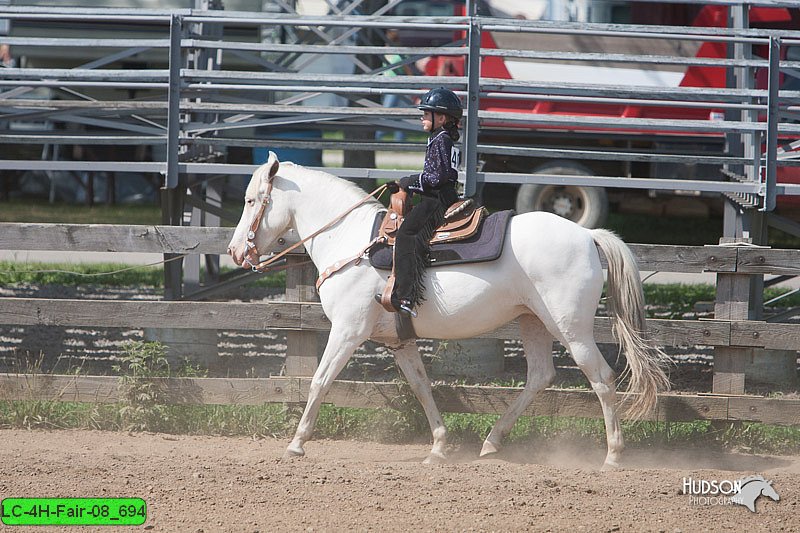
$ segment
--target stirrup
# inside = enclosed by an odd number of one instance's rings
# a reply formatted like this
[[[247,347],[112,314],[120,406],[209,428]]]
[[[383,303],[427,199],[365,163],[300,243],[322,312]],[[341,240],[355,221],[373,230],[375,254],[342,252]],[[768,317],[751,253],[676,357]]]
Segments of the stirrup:
[[[417,314],[411,306],[411,303],[405,300],[400,300],[399,311],[403,312],[413,318],[417,318]]]
[[[392,308],[393,306],[396,312],[401,312],[413,318],[417,318],[417,313],[413,309],[410,302],[404,301],[402,299],[396,307],[394,301],[392,303]],[[374,296],[375,301],[383,306],[382,294],[379,293]]]

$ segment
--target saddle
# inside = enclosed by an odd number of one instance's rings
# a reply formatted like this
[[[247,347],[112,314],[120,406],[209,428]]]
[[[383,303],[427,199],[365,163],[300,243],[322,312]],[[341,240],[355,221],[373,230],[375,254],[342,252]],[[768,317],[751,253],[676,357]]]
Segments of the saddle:
[[[481,224],[487,215],[487,209],[482,206],[478,207],[472,199],[465,199],[457,202],[448,209],[444,216],[444,223],[436,229],[430,241],[430,244],[454,242],[467,239],[474,236],[478,231]],[[405,191],[401,190],[391,196],[389,207],[379,227],[377,236],[382,243],[394,247],[396,234],[404,218],[411,209],[410,195]]]
[[[513,211],[508,211],[489,216],[486,207],[478,207],[472,199],[466,199],[455,203],[445,212],[443,224],[435,230],[430,241],[431,246],[430,259],[431,266],[493,260],[500,256],[502,249],[506,226]],[[373,267],[392,270],[381,296],[381,303],[386,310],[391,312],[395,311],[390,299],[395,283],[394,260],[394,250],[395,238],[405,216],[411,209],[409,194],[401,190],[390,198],[389,208],[385,215],[376,217],[376,226],[373,230],[373,243],[367,252]]]
[[[445,215],[445,221],[434,233],[430,241],[430,267],[491,261],[496,260],[502,252],[507,225],[515,212],[511,210],[501,211],[488,215],[485,207],[476,208],[473,200],[463,200],[450,207]],[[408,200],[403,194],[397,200],[393,196],[394,203],[390,203],[390,211],[378,213],[375,219],[371,236],[372,242],[365,248],[372,267],[383,270],[393,270],[394,238],[402,220],[403,209],[410,207],[399,204]]]

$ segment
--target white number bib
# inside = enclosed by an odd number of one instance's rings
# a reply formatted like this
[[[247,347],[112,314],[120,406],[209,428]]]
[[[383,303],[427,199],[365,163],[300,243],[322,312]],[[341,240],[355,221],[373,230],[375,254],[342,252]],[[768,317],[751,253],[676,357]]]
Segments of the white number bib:
[[[461,152],[459,148],[455,146],[451,147],[450,160],[451,168],[456,169],[460,168],[461,162]]]

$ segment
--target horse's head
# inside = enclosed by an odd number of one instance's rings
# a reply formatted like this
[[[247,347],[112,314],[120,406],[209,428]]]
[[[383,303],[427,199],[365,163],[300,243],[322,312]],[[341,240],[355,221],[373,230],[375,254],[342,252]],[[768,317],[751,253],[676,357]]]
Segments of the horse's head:
[[[248,268],[258,263],[259,252],[267,249],[289,228],[291,217],[288,202],[281,201],[280,187],[275,184],[280,164],[276,155],[270,151],[268,161],[255,171],[246,190],[243,213],[227,249],[236,264]]]

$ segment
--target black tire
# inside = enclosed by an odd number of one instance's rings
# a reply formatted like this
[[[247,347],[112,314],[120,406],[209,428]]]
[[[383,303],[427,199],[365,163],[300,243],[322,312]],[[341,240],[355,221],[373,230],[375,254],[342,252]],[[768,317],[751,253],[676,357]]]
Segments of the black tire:
[[[520,213],[534,211],[545,211],[557,214],[587,228],[597,228],[602,226],[606,221],[609,211],[609,204],[605,188],[567,185],[550,185],[522,184],[519,189],[516,198],[516,211]],[[580,164],[569,161],[563,161],[546,164],[534,170],[533,174],[578,175],[593,175],[590,169]]]

